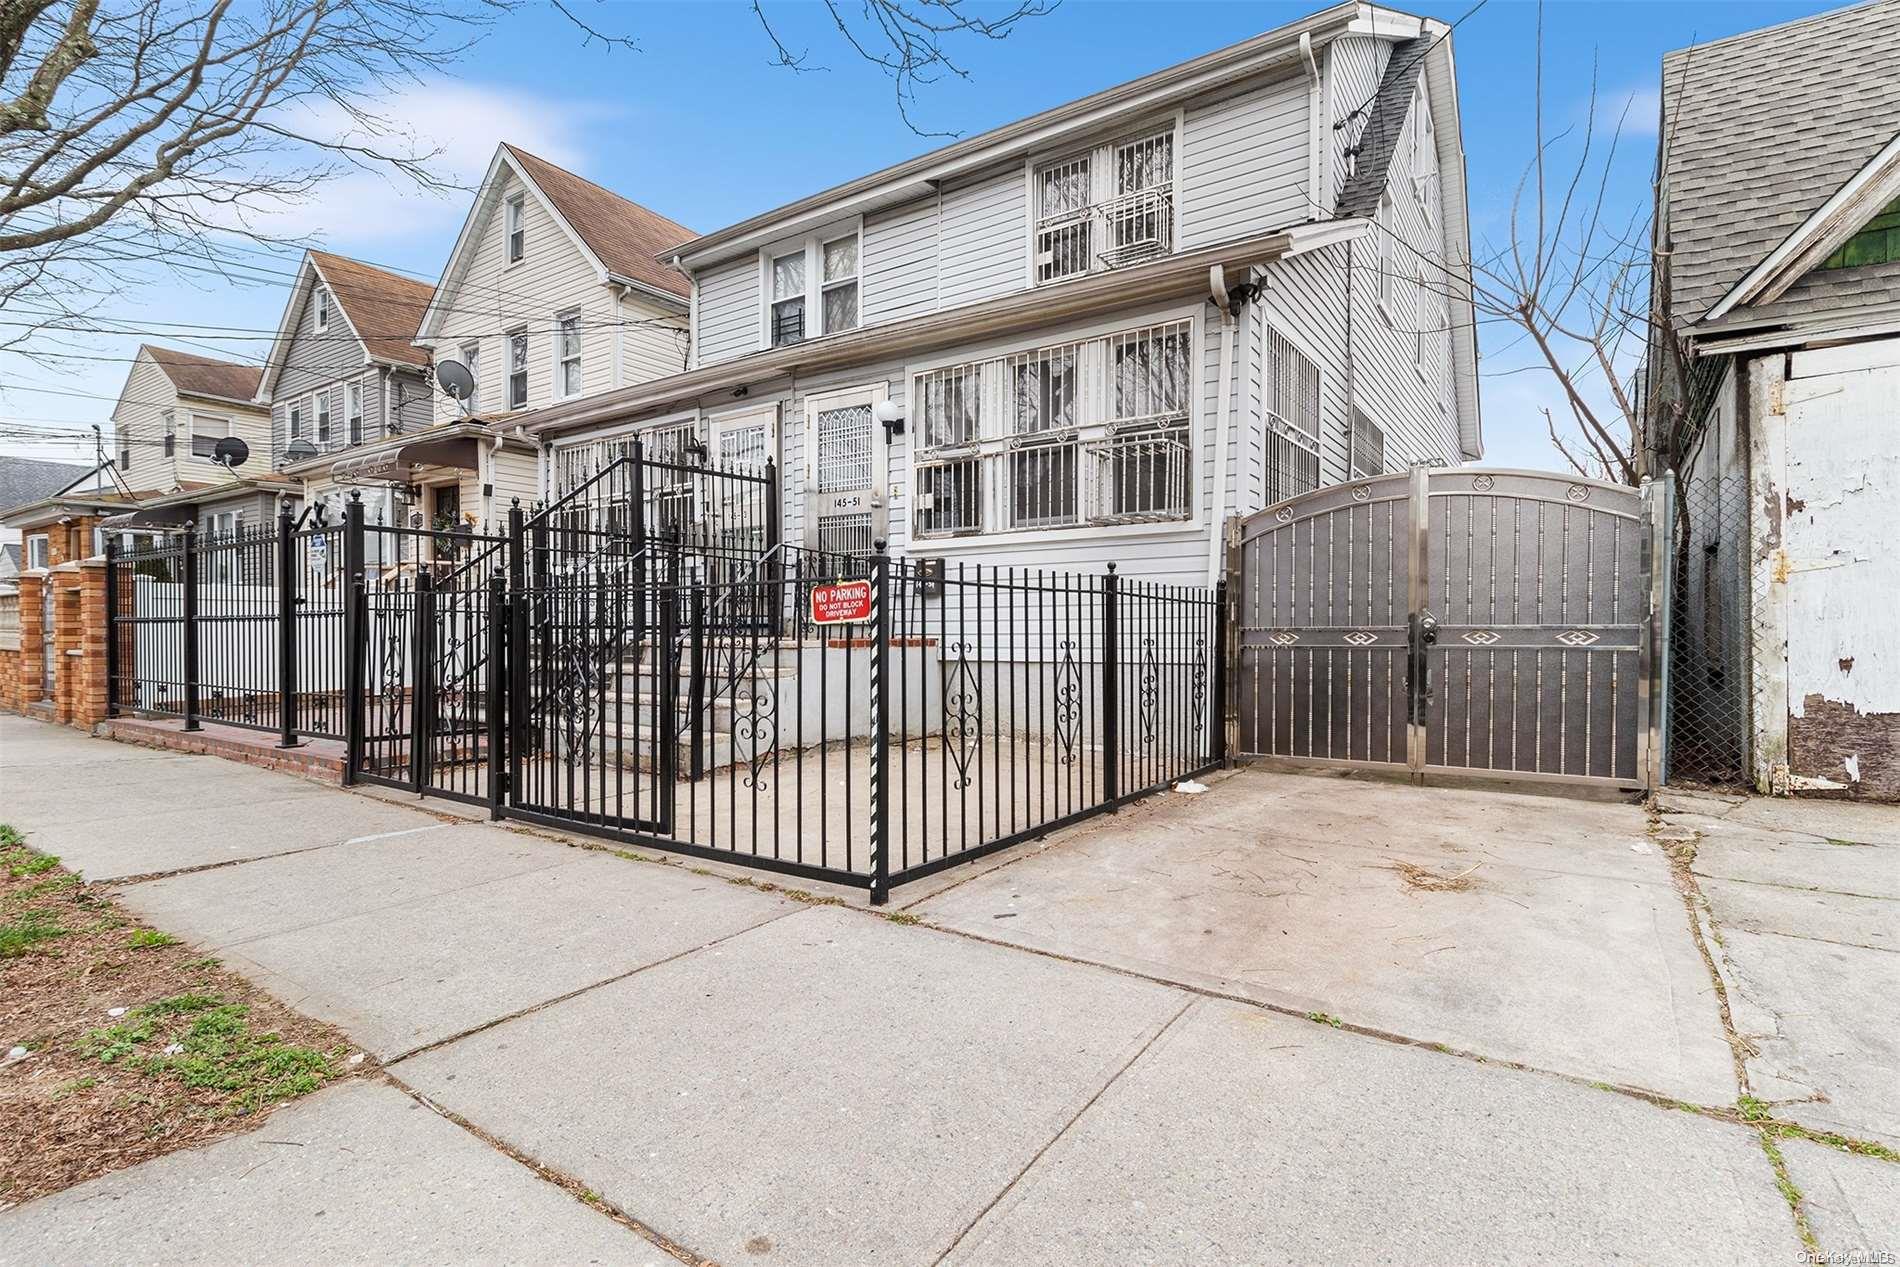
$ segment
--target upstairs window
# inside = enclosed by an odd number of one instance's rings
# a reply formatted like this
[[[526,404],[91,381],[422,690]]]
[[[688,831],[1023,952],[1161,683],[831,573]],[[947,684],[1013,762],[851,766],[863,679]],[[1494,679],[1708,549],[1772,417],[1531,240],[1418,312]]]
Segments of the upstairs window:
[[[1279,331],[1269,326],[1266,333],[1268,366],[1265,388],[1268,429],[1265,478],[1267,503],[1272,504],[1314,490],[1319,486],[1320,376],[1317,365]]]
[[[1190,517],[1191,325],[1175,322],[948,367],[920,375],[915,383],[917,442],[914,529],[921,537],[1186,519]]]
[[[1110,144],[1038,168],[1034,184],[1036,198],[1035,271],[1037,283],[1051,282],[1135,263],[1171,252],[1174,246],[1173,184],[1174,168],[1174,133],[1166,129]]]
[[[479,411],[482,391],[482,380],[480,370],[480,342],[470,342],[461,345],[459,351],[461,361],[466,367],[475,384],[474,391],[468,403],[470,410]]]
[[[163,453],[168,458],[174,456],[176,449],[176,426],[174,413],[170,409],[162,412],[163,434]]]
[[[559,396],[566,397],[579,396],[583,390],[581,318],[579,312],[568,312],[557,317],[556,349],[557,353],[557,379]]]
[[[1410,166],[1415,197],[1422,209],[1427,225],[1434,224],[1437,213],[1439,182],[1434,126],[1428,101],[1422,89],[1416,93],[1409,116],[1407,127],[1411,156]]]
[[[321,446],[327,446],[332,440],[330,401],[328,391],[315,395],[316,441]]]
[[[191,421],[191,443],[193,456],[210,460],[214,456],[217,442],[231,435],[231,419],[224,417],[193,413]]]
[[[508,408],[512,410],[526,407],[528,399],[528,374],[527,370],[528,336],[526,328],[511,331],[508,337],[509,359],[508,390]]]
[[[1863,228],[1851,237],[1818,267],[1828,270],[1900,261],[1900,197],[1891,202]]]
[[[762,316],[767,346],[784,346],[819,336],[837,334],[860,327],[862,249],[859,231],[855,229],[845,234],[821,233],[769,249],[762,257],[764,303]]]
[[[315,326],[318,333],[328,332],[329,324],[329,296],[326,288],[320,286],[315,289]]]
[[[857,235],[853,234],[825,243],[822,248],[823,270],[823,316],[825,333],[838,333],[856,328],[859,322],[858,285],[859,259],[859,244]]]
[[[50,565],[50,537],[44,533],[27,537],[25,541],[26,568],[31,569],[47,569]]]
[[[359,445],[363,442],[362,388],[360,383],[352,382],[346,386],[346,411],[348,444]]]
[[[1377,239],[1378,299],[1390,320],[1395,306],[1397,257],[1396,218],[1390,195],[1382,195],[1377,209],[1374,230]]]
[[[771,279],[770,342],[773,347],[800,342],[805,338],[805,254],[802,249],[794,253],[774,258],[771,263]]]
[[[122,443],[119,454],[119,467],[122,472],[130,472],[132,464],[132,450],[129,443]]]
[[[301,403],[291,403],[288,408],[288,433],[291,440],[301,439],[303,435],[303,411]]]
[[[511,264],[525,259],[525,194],[516,194],[507,199],[505,209],[506,261]]]

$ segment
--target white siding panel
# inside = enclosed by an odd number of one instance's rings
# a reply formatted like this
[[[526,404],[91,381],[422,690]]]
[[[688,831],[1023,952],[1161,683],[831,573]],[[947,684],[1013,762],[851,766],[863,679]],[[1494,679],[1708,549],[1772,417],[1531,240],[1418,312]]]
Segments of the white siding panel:
[[[761,343],[760,330],[759,265],[756,257],[748,256],[707,271],[698,276],[699,296],[699,316],[697,365],[704,366],[759,350]]]
[[[1026,181],[1021,169],[1012,169],[943,194],[939,302],[944,309],[1020,289],[1026,285]]]
[[[863,240],[862,314],[865,325],[920,315],[937,307],[938,205],[934,198],[865,220]]]
[[[1307,94],[1303,80],[1288,79],[1222,102],[1190,110],[1185,117],[1181,161],[1181,200],[1182,248],[1187,249],[1260,233],[1309,218],[1303,188],[1306,177]]]

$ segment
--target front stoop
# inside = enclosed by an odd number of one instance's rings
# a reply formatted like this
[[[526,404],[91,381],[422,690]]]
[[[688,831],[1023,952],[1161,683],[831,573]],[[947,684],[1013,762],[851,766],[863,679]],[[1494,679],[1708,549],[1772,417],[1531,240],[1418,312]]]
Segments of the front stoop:
[[[297,748],[279,748],[275,734],[213,725],[192,733],[184,730],[182,720],[115,718],[98,723],[94,734],[117,741],[178,752],[216,756],[265,769],[279,770],[340,785],[344,768],[344,745],[338,740],[306,739]]]

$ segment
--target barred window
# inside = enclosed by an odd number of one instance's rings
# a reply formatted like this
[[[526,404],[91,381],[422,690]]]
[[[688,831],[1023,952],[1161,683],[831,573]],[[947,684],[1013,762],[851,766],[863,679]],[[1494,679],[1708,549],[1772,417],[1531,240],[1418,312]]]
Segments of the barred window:
[[[1192,325],[1182,320],[928,371],[916,377],[913,392],[917,437],[913,530],[922,537],[1190,518],[1190,427],[1193,376]]]
[[[1383,430],[1362,413],[1355,410],[1351,426],[1349,459],[1351,476],[1355,478],[1369,478],[1383,474],[1385,469],[1385,439]]]
[[[1319,483],[1320,376],[1317,366],[1276,329],[1267,328],[1267,408],[1266,497],[1270,504],[1315,490]]]

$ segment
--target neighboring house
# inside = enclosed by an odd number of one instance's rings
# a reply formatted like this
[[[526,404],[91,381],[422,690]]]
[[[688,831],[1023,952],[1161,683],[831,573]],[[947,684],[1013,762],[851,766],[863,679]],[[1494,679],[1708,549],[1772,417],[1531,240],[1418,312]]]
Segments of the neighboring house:
[[[411,341],[433,293],[432,285],[324,251],[306,251],[258,386],[258,400],[270,407],[277,467],[301,479],[309,496],[334,507],[340,486],[330,475],[335,465],[426,430],[434,422],[429,354]],[[371,517],[393,522],[401,513],[388,482],[375,482],[367,491]],[[458,484],[460,472],[442,469],[428,474],[431,485]]]
[[[212,459],[218,440],[234,436],[246,442],[250,456],[238,473],[245,476],[268,474],[274,465],[268,412],[255,401],[261,371],[256,367],[151,345],[141,345],[111,417],[115,428],[115,475],[121,491],[134,496],[169,493],[194,486],[227,483],[232,474]]]
[[[635,433],[649,438],[649,452],[702,446],[718,466],[777,459],[783,472],[786,543],[860,553],[882,536],[900,553],[1096,571],[1116,559],[1125,575],[1199,582],[1220,574],[1224,520],[1353,476],[1479,457],[1481,450],[1460,124],[1450,33],[1445,24],[1363,4],[1340,4],[1236,45],[940,149],[687,242],[664,255],[690,278],[692,347],[686,371],[534,410],[526,429],[552,445],[550,488],[556,494]]]
[[[454,359],[470,366],[478,386],[470,411],[487,416],[527,410],[677,373],[686,366],[689,286],[685,277],[659,258],[693,238],[693,232],[625,198],[510,145],[499,145],[420,325],[416,340],[439,360]],[[454,401],[437,395],[435,420],[442,423],[462,416]]]
[[[1678,455],[1681,497],[1671,751],[1686,758],[1731,744],[1762,790],[1845,789],[1855,794],[1900,798],[1900,560],[1888,541],[1900,495],[1900,57],[1900,0],[1885,0],[1670,53],[1664,59],[1657,235],[1669,279],[1656,320],[1669,322],[1690,348],[1694,444]],[[1651,462],[1673,460],[1660,437],[1651,436]]]
[[[0,516],[13,510],[89,484],[98,469],[94,466],[47,461],[0,455]],[[28,561],[23,535],[20,528],[0,517],[0,584],[12,581],[24,566],[46,566],[49,544],[44,534],[36,534],[32,559]]]
[[[425,294],[412,325],[415,355],[462,362],[476,378],[476,394],[464,407],[437,390],[419,408],[428,424],[376,440],[340,457],[296,460],[286,470],[306,477],[312,497],[334,517],[351,487],[360,488],[372,519],[444,529],[457,523],[499,530],[514,499],[531,506],[544,492],[539,451],[513,427],[531,409],[680,371],[686,360],[689,288],[684,276],[657,257],[692,237],[690,231],[622,197],[510,145],[499,146],[433,295]]]

